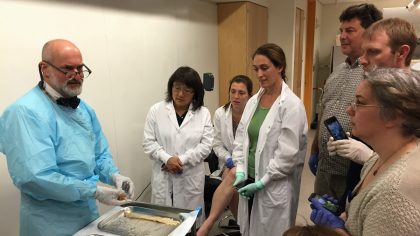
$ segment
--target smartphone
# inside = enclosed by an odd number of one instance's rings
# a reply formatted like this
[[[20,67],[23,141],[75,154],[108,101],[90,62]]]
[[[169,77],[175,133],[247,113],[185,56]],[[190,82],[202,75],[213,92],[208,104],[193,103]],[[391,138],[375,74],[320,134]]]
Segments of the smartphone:
[[[246,186],[246,180],[248,179],[243,179],[243,181],[239,183],[234,187],[238,190],[243,187]]]
[[[333,138],[336,140],[348,139],[347,135],[346,134],[341,125],[335,116],[332,116],[324,121],[324,123],[327,129]]]
[[[129,193],[130,189],[130,185],[128,181],[124,181],[122,184],[122,189],[127,195]]]
[[[335,215],[337,215],[337,216],[341,214],[341,211],[339,205],[325,198],[318,194],[314,193],[313,193],[309,196],[308,201],[309,199],[310,203],[313,198],[317,199],[320,204],[326,209]]]

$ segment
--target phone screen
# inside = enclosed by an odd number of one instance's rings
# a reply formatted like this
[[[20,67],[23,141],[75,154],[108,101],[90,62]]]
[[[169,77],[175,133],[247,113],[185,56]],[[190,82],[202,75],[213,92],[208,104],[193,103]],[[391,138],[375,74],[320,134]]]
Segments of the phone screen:
[[[348,139],[347,135],[346,134],[341,125],[335,116],[332,116],[324,121],[324,125],[325,124],[327,129],[331,135],[334,139],[335,140]]]
[[[332,213],[336,215],[339,215],[340,213],[340,208],[338,205],[331,201],[323,197],[322,196],[315,193],[312,193],[308,199],[310,201],[314,198],[326,209]]]

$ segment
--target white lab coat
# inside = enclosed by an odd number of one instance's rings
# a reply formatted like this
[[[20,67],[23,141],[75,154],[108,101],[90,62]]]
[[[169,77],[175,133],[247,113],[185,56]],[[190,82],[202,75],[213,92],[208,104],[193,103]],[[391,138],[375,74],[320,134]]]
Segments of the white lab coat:
[[[306,150],[307,140],[307,119],[303,104],[299,98],[286,85],[283,81],[281,94],[273,104],[260,128],[255,158],[255,179],[264,182],[265,188],[255,193],[250,220],[248,217],[248,201],[244,198],[240,197],[238,213],[238,222],[240,226],[242,235],[263,236],[275,236],[282,235],[285,230],[294,225],[297,211],[301,177]],[[236,138],[234,143],[233,158],[238,171],[242,171],[247,175],[249,141],[247,129],[264,90],[261,90],[248,101],[240,123],[236,132]]]
[[[210,154],[213,140],[213,130],[210,113],[207,108],[202,107],[194,111],[190,108],[180,127],[176,118],[176,113],[172,102],[166,102],[162,101],[152,106],[148,113],[144,129],[144,136],[143,147],[145,152],[153,161],[152,177],[151,179],[152,195],[151,197],[152,203],[189,209],[194,209],[198,207],[202,207],[204,212],[204,190],[205,170],[203,160]],[[162,163],[166,163],[171,156],[178,156],[183,164],[183,173],[175,175],[161,170]],[[203,217],[197,221],[200,226]],[[173,194],[173,203],[170,195]]]
[[[224,106],[218,108],[215,112],[214,117],[214,132],[213,149],[219,160],[219,169],[222,169],[228,156],[231,156],[233,149],[234,136],[233,132],[232,123],[232,112],[230,104],[226,110],[222,107]]]

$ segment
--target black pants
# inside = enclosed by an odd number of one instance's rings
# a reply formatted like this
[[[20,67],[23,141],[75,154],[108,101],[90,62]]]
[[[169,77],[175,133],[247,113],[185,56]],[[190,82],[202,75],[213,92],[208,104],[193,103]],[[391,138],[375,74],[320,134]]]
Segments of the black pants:
[[[250,220],[250,216],[251,214],[252,208],[254,197],[254,195],[252,195],[248,201],[248,217]],[[250,183],[255,183],[255,179],[249,176],[248,177],[248,178],[245,183],[247,183],[244,185],[252,184]]]
[[[210,176],[205,176],[204,196],[205,212],[207,218],[209,214],[211,209],[212,200],[214,193],[221,182],[221,180],[213,178],[208,177]]]

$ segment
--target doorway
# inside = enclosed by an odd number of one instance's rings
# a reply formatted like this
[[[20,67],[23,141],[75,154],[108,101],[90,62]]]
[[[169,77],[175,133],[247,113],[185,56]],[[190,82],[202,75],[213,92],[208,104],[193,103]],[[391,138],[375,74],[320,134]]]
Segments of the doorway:
[[[303,46],[304,24],[304,11],[301,9],[297,7],[295,13],[295,30],[294,34],[295,38],[294,51],[294,59],[295,57],[294,64],[293,82],[292,84],[293,92],[299,97],[301,97],[302,83],[302,76],[303,54]]]

